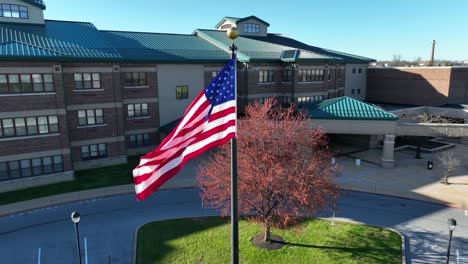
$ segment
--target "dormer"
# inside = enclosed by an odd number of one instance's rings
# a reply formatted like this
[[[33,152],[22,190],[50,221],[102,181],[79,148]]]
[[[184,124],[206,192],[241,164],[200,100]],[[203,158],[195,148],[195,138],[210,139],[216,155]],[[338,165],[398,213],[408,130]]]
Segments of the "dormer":
[[[216,29],[221,30],[227,30],[233,26],[236,26],[238,31],[240,35],[253,36],[267,36],[268,32],[269,23],[262,20],[255,16],[250,16],[245,18],[229,17],[225,17],[216,25]]]
[[[10,22],[15,23],[38,24],[44,24],[44,11],[46,7],[43,0],[0,0],[0,23]]]

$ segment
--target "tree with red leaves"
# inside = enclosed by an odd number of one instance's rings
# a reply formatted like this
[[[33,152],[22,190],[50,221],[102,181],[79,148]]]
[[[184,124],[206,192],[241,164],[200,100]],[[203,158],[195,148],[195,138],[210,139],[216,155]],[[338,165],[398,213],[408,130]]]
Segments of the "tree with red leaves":
[[[283,109],[276,107],[273,100],[268,100],[262,105],[256,103],[246,107],[246,117],[238,121],[238,166],[239,212],[245,215],[247,219],[261,223],[264,227],[263,242],[270,242],[270,231],[272,227],[283,228],[295,223],[302,216],[313,216],[321,210],[334,204],[338,194],[337,187],[332,180],[339,173],[339,166],[331,164],[332,153],[328,149],[328,140],[323,130],[312,128],[311,123],[303,113],[296,113],[293,108]],[[211,207],[220,209],[223,216],[227,216],[230,212],[231,171],[230,158],[230,145],[226,144],[210,155],[209,159],[200,165],[198,171],[198,178],[202,191],[201,196],[205,204]]]

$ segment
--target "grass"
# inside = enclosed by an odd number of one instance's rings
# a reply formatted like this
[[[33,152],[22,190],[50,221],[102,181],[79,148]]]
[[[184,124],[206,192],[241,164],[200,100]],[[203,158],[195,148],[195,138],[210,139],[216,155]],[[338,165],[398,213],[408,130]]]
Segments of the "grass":
[[[37,187],[4,193],[0,193],[0,205],[29,200],[48,196],[60,194],[77,191],[127,184],[133,183],[132,171],[137,165],[139,161],[139,157],[129,157],[127,164],[118,165],[88,170],[79,171],[75,172],[76,180]]]
[[[317,219],[305,219],[300,225],[286,230],[273,230],[274,234],[283,237],[288,244],[279,250],[273,251],[259,249],[251,243],[251,239],[257,234],[261,233],[262,228],[257,224],[241,220],[239,224],[240,242],[240,263],[247,263],[338,263],[342,264],[361,263],[401,263],[401,239],[399,235],[386,229],[364,225],[336,222],[332,226],[330,221]],[[228,219],[215,217],[205,218],[179,219],[155,222],[144,225],[138,232],[137,264],[166,263],[230,263],[231,252],[230,237],[230,225]]]

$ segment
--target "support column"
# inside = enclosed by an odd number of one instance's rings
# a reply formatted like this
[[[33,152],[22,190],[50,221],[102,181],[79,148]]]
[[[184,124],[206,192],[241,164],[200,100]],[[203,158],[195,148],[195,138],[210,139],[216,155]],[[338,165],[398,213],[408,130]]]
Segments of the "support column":
[[[379,139],[379,135],[370,135],[369,147],[370,149],[374,149],[378,148]]]
[[[468,137],[463,137],[460,139],[460,143],[466,145],[468,145]],[[465,125],[466,124],[468,124],[468,120],[466,117],[464,120]]]
[[[395,135],[385,135],[384,142],[383,150],[381,160],[382,167],[387,168],[393,168],[395,163],[394,156],[394,155]]]

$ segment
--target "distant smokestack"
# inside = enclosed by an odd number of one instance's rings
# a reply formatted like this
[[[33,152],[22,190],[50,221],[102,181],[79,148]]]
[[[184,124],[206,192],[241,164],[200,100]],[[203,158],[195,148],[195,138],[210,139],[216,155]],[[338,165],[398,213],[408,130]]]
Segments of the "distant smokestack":
[[[433,65],[434,61],[435,46],[436,42],[437,41],[433,40],[432,45],[432,50],[431,54],[430,65]]]

